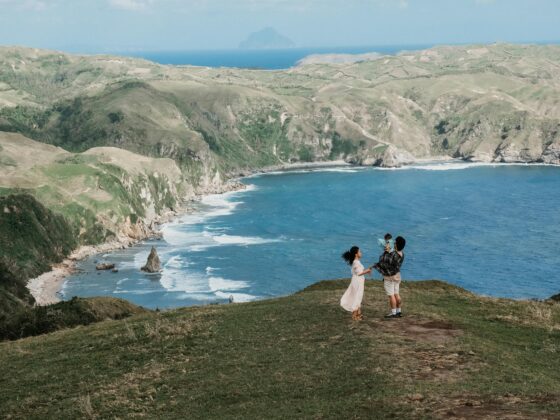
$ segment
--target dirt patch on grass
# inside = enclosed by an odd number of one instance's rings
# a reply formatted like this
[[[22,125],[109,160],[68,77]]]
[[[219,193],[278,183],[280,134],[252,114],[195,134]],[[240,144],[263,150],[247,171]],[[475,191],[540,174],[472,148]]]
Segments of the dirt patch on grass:
[[[387,359],[391,366],[398,365],[403,379],[412,384],[421,381],[450,383],[459,381],[463,376],[466,370],[476,370],[476,355],[471,352],[466,352],[460,348],[457,338],[463,334],[462,330],[456,326],[446,321],[414,317],[414,316],[388,320],[376,319],[365,320],[364,324],[377,343],[381,343],[381,348],[376,350],[376,354]]]
[[[421,319],[413,317],[404,317],[400,318],[377,322],[379,328],[385,332],[399,335],[405,338],[418,342],[438,344],[443,344],[453,340],[462,334],[462,330],[450,323],[445,321],[437,320]]]
[[[497,398],[486,400],[475,397],[463,397],[435,402],[440,408],[434,407],[432,412],[434,417],[444,419],[524,419],[531,418],[550,419],[558,417],[547,412],[547,406],[556,403],[560,397],[559,395],[553,395],[533,397],[523,397],[512,395],[505,395]]]

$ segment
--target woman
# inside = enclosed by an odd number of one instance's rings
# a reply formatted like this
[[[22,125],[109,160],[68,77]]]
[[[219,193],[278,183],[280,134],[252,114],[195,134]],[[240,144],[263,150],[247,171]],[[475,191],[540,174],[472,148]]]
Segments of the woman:
[[[342,258],[351,266],[352,277],[350,285],[342,297],[340,303],[344,309],[352,313],[352,320],[362,320],[361,306],[364,290],[364,284],[365,280],[364,275],[371,273],[371,268],[364,271],[364,268],[360,261],[362,254],[358,246],[353,246],[351,249],[342,254]]]

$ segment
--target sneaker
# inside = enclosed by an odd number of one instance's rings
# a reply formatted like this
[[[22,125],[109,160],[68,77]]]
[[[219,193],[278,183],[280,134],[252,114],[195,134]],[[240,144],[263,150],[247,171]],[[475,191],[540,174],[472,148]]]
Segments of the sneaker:
[[[403,316],[402,313],[403,312],[400,312],[396,314],[396,317],[400,317],[399,318]]]
[[[397,315],[390,313],[386,315],[385,314],[384,318],[389,319],[396,318],[397,316]]]

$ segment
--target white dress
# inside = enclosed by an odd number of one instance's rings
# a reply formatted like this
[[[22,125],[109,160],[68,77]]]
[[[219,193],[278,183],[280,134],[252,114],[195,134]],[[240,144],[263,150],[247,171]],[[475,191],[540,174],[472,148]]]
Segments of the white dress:
[[[364,267],[357,258],[352,265],[352,277],[351,282],[348,288],[345,292],[341,299],[340,303],[343,308],[348,311],[351,312],[358,310],[360,308],[363,296],[364,290],[365,277],[357,274],[364,272]]]

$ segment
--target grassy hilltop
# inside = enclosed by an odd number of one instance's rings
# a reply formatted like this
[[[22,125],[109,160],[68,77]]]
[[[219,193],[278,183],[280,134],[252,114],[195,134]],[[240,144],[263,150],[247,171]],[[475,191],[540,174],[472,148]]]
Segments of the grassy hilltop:
[[[3,379],[0,383],[0,404],[4,418],[122,418],[126,417],[175,418],[382,418],[558,418],[560,414],[560,357],[560,303],[483,298],[442,282],[406,282],[403,288],[405,318],[389,321],[382,320],[386,303],[380,282],[367,282],[364,305],[365,321],[356,323],[337,305],[348,281],[320,282],[293,296],[252,303],[185,308],[162,313],[144,313],[119,321],[110,321],[11,342],[0,343],[0,363],[3,368]]]

